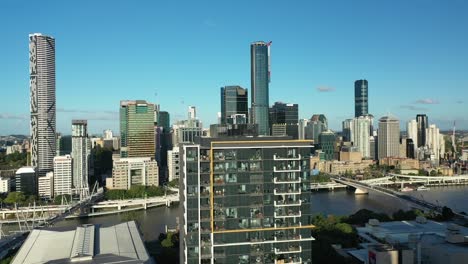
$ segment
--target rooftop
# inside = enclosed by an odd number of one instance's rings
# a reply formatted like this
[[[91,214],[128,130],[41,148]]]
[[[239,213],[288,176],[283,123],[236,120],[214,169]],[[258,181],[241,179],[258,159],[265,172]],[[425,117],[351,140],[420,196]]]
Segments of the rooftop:
[[[150,258],[146,250],[135,222],[131,221],[107,227],[102,227],[98,225],[87,225],[79,226],[72,230],[54,229],[36,229],[31,232],[12,262],[14,264],[53,263],[59,264],[64,263],[81,263],[92,264],[96,263],[143,264],[155,263]]]
[[[35,173],[35,168],[33,167],[28,167],[24,166],[26,167],[22,167],[16,171],[16,174],[31,173]]]

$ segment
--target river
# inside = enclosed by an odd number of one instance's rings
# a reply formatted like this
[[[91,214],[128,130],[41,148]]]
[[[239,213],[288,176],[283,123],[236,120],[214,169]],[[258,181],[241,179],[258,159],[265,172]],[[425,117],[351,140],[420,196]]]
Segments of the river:
[[[385,195],[372,192],[368,195],[356,195],[350,190],[341,189],[333,191],[314,191],[312,195],[312,202],[311,206],[313,214],[320,213],[324,214],[347,215],[354,213],[360,209],[368,209],[373,211],[391,214],[399,209],[410,209],[406,202]],[[130,212],[113,215],[67,220],[57,223],[56,226],[74,226],[87,223],[109,225],[131,220],[136,220],[144,236],[145,241],[152,241],[158,238],[160,232],[164,232],[166,224],[171,228],[176,227],[176,220],[179,210],[179,204],[169,208],[165,207],[160,207],[144,210]],[[435,203],[448,206],[454,210],[459,212],[463,211],[468,212],[468,186],[455,186],[453,187],[433,187],[429,190],[425,191],[414,191],[407,194]],[[16,226],[9,225],[3,226],[4,232],[15,229]]]

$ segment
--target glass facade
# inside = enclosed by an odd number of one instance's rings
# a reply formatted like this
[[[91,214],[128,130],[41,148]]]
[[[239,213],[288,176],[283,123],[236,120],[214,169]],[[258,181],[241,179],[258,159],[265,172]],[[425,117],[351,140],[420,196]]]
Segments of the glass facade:
[[[251,99],[252,123],[258,124],[259,135],[269,135],[270,131],[269,120],[269,83],[270,79],[269,64],[269,44],[264,42],[256,42],[251,44],[251,93],[252,95]]]
[[[325,132],[320,133],[319,138],[321,148],[324,153],[324,159],[327,160],[332,160],[334,159],[335,145],[335,135],[333,132],[329,131],[325,131]]]
[[[155,158],[154,113],[155,105],[144,101],[136,100],[138,101],[121,101],[120,110],[120,123],[121,145],[121,158],[132,157],[148,157]]]
[[[180,180],[182,208],[181,234],[181,262],[186,263],[281,263],[311,263],[311,249],[313,238],[311,234],[310,173],[310,157],[312,150],[311,141],[278,140],[270,141],[213,141],[198,145],[184,145],[181,154],[182,167]]]
[[[221,124],[226,124],[229,118],[235,115],[245,115],[245,118],[248,119],[248,94],[247,90],[239,86],[227,86],[225,87],[221,87]]]
[[[424,147],[426,144],[426,130],[428,127],[429,126],[428,119],[427,115],[423,114],[419,114],[416,116],[417,126],[417,147]]]
[[[294,139],[298,139],[298,126],[299,122],[298,111],[298,104],[287,104],[280,102],[276,102],[270,109],[270,117],[271,135],[273,135],[273,124],[286,124],[286,135],[290,136]]]
[[[356,81],[355,82],[355,117],[363,116],[368,115],[368,81],[366,80],[358,80]]]

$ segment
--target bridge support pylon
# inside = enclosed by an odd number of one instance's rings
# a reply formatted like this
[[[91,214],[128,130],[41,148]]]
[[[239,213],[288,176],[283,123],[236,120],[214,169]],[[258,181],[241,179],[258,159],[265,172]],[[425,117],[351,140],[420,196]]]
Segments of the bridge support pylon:
[[[355,193],[357,195],[369,194],[368,193],[368,191],[364,189],[356,188]]]

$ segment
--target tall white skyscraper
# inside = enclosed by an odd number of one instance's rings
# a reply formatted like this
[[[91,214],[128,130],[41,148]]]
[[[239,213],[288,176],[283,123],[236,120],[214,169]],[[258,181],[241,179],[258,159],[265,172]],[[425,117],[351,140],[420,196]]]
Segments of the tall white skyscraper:
[[[439,163],[440,158],[441,156],[442,158],[445,153],[445,142],[443,134],[441,134],[439,128],[434,124],[430,124],[426,130],[426,143],[425,143],[431,153],[431,161],[432,159],[437,166]]]
[[[72,148],[73,170],[73,187],[77,193],[87,192],[88,188],[88,177],[90,157],[91,147],[90,141],[88,137],[87,128],[87,120],[72,120]]]
[[[307,124],[308,126],[309,120],[307,119],[301,119],[299,120],[298,133],[298,139],[302,140],[305,139],[306,130]]]
[[[369,132],[371,127],[372,121],[369,116],[360,116],[352,120],[352,139],[353,145],[357,147],[359,151],[362,155],[362,157],[367,158],[371,157],[370,152],[370,139],[369,141],[370,136]]]
[[[55,38],[43,35],[39,33],[29,34],[29,54],[30,64],[29,68],[30,76],[30,103],[31,121],[30,125],[31,133],[31,165],[36,168],[39,176],[45,176],[46,173],[53,170],[53,160],[56,154],[56,114],[55,59]]]
[[[188,119],[191,120],[196,119],[196,107],[194,106],[189,106],[188,111]]]
[[[104,130],[103,133],[103,138],[104,140],[108,139],[112,139],[113,138],[113,134],[112,130],[108,129],[106,130]]]
[[[70,155],[66,155],[64,156],[59,156],[55,157],[53,162],[54,166],[54,183],[53,181],[54,187],[54,196],[66,194],[67,195],[72,195],[72,159]]]
[[[418,143],[418,124],[416,120],[411,120],[407,122],[406,133],[407,131],[407,138],[412,140],[414,144],[414,153],[417,153]]]
[[[378,160],[387,157],[399,157],[400,152],[399,149],[400,128],[398,119],[393,117],[385,116],[379,119],[378,142]]]

